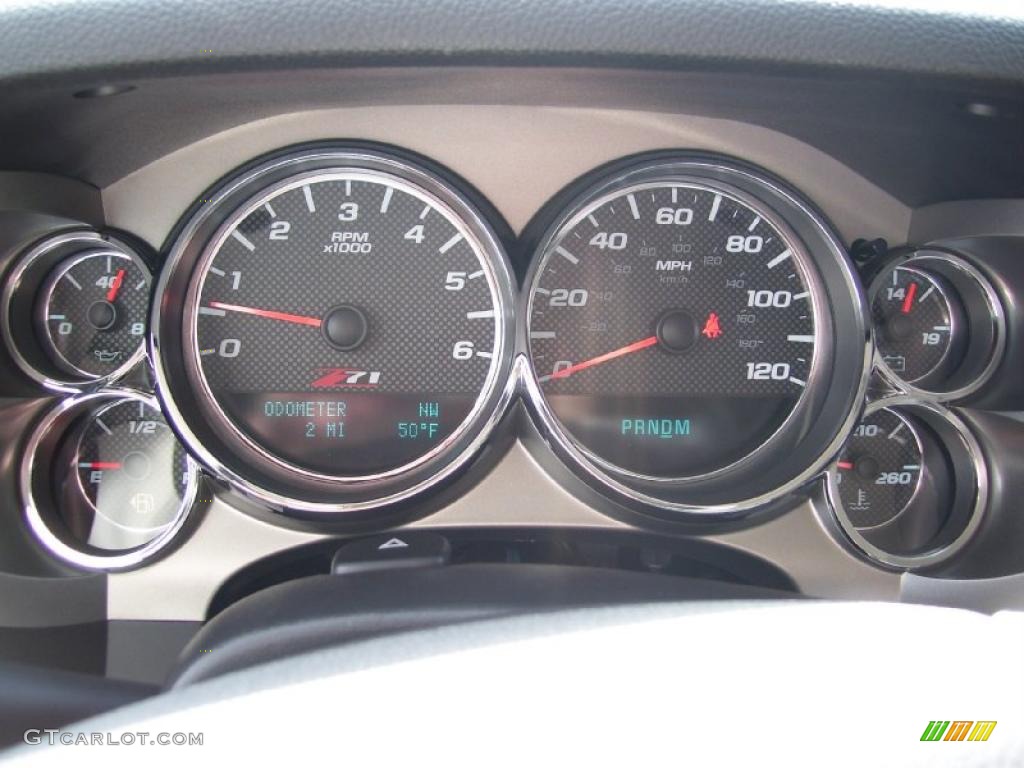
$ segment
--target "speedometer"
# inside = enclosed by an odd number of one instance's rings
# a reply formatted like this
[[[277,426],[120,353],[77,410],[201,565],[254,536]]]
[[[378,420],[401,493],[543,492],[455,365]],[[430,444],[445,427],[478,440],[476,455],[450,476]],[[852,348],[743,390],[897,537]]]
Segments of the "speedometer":
[[[201,451],[224,446],[209,460],[246,476],[247,484],[274,493],[279,486],[291,493],[289,506],[367,504],[437,477],[466,454],[494,418],[496,398],[502,394],[510,357],[509,325],[510,278],[499,241],[476,208],[444,179],[400,158],[369,152],[310,153],[268,165],[242,183],[243,198],[230,186],[213,207],[221,216],[197,219],[209,232],[182,240],[180,277],[184,298],[179,324],[181,358],[203,422],[213,427],[196,444]],[[205,427],[177,408],[190,432]]]
[[[541,409],[554,431],[588,468],[634,485],[710,487],[718,477],[736,483],[773,447],[776,459],[789,455],[814,431],[813,418],[827,394],[821,387],[835,361],[834,310],[820,262],[836,264],[837,251],[807,209],[786,215],[787,197],[767,182],[724,166],[672,161],[647,164],[592,186],[548,229],[529,280],[526,337]],[[841,310],[853,310],[860,333],[864,327],[861,299],[846,284]],[[859,367],[854,389],[863,379],[863,336],[853,364]]]
[[[751,201],[699,183],[666,181],[641,184],[619,189],[585,207],[551,246],[535,278],[530,313],[530,349],[539,380],[554,412],[583,445],[620,467],[657,476],[689,476],[711,472],[736,461],[765,441],[793,412],[811,378],[817,339],[814,304],[801,247]]]

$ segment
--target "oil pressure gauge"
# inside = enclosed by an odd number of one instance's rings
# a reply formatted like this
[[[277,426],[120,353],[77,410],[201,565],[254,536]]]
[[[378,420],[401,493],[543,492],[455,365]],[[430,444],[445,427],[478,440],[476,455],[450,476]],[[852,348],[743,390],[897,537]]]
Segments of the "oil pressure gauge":
[[[46,282],[38,306],[38,330],[45,351],[56,366],[68,374],[88,379],[108,376],[133,361],[142,347],[145,335],[150,279],[149,272],[137,257],[121,251],[97,249],[73,256],[55,268]]]
[[[25,251],[4,281],[0,305],[0,333],[16,365],[30,379],[50,391],[75,392],[107,385],[126,377],[144,357],[152,273],[140,253],[141,246],[106,233],[83,229],[54,234]]]

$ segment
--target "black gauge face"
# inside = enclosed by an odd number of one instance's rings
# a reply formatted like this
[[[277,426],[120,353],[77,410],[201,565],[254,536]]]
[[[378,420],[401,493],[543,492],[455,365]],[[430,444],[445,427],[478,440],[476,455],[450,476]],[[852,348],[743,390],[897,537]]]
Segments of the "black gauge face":
[[[86,548],[108,551],[128,551],[147,544],[177,522],[183,511],[184,500],[190,497],[195,480],[191,463],[160,413],[141,400],[121,400],[103,407],[87,417],[77,439],[71,441],[65,454],[69,467],[61,468],[55,480],[60,517],[76,542]]]
[[[947,289],[937,278],[920,269],[905,267],[896,267],[887,278],[881,281],[872,301],[872,311],[877,347],[884,361],[891,371],[908,383],[920,382],[933,376],[955,362],[950,359],[955,335],[959,330],[956,326],[953,303]]]
[[[138,260],[124,253],[100,250],[72,257],[56,267],[45,285],[38,309],[38,323],[42,345],[53,362],[63,371],[77,377],[98,378],[108,376],[125,367],[139,354],[144,342],[151,280],[149,273]]]
[[[598,460],[639,475],[680,478],[712,473],[744,458],[770,439],[800,403],[811,378],[818,336],[814,297],[801,244],[752,199],[723,189],[675,180],[634,185],[580,206],[546,246],[531,286],[528,335],[533,368],[550,408],[572,438]]]
[[[860,529],[880,526],[894,519],[907,508],[918,489],[921,479],[922,451],[920,438],[911,423],[892,410],[882,409],[862,419],[836,464],[836,476],[841,502],[853,526]]]
[[[229,218],[196,266],[186,322],[194,364],[209,400],[241,438],[271,461],[292,470],[341,479],[394,473],[437,452],[473,419],[497,374],[505,321],[497,294],[494,255],[486,250],[448,206],[424,190],[388,174],[365,170],[336,170],[293,179],[259,196]]]

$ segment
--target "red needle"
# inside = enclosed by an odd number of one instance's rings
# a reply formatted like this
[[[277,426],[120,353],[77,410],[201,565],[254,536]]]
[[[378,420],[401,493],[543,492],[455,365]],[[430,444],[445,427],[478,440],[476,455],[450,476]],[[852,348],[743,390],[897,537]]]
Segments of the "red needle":
[[[122,465],[120,462],[89,462],[80,464],[81,467],[96,470],[114,470],[121,469]]]
[[[551,378],[564,378],[576,372],[643,349],[658,344],[657,336],[651,336],[615,350],[565,368],[553,373]]]
[[[901,310],[903,314],[909,314],[911,310],[913,301],[917,291],[918,286],[916,282],[915,283],[911,283],[907,290],[902,306]]]
[[[112,303],[116,298],[121,287],[125,273],[125,269],[119,269],[107,293],[106,298],[107,301]]]
[[[851,462],[838,462],[837,465],[838,468],[846,470],[853,469],[855,465]]]
[[[318,327],[322,326],[322,321],[318,318],[298,315],[271,310],[261,309],[218,302],[209,302],[211,308],[253,315],[296,324]]]

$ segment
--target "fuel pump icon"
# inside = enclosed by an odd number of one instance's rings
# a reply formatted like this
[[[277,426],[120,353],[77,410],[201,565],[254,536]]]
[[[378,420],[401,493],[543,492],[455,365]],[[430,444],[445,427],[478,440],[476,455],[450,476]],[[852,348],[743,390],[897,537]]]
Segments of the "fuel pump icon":
[[[131,497],[130,502],[137,516],[151,516],[155,510],[155,498],[153,494],[146,492],[138,492]]]

